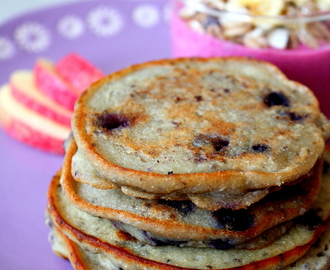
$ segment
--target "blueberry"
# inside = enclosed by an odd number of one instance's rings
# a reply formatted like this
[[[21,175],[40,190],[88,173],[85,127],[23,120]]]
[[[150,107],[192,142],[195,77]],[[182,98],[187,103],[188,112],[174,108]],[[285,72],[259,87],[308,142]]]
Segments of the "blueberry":
[[[291,105],[290,104],[289,100],[283,93],[279,92],[271,92],[265,96],[263,100],[266,105],[270,107],[275,106],[283,106],[287,107]]]
[[[201,101],[203,100],[203,97],[199,95],[195,96],[196,101],[200,102]]]
[[[296,220],[297,223],[305,226],[308,230],[312,231],[314,230],[323,223],[323,219],[319,216],[318,211],[317,209],[312,209],[307,212],[307,213],[303,215],[298,217]]]
[[[220,229],[225,229],[233,231],[244,231],[250,228],[254,225],[254,219],[252,215],[247,211],[249,210],[242,209],[238,210],[226,209],[222,209],[212,212],[212,215]]]
[[[210,247],[220,250],[227,250],[233,248],[234,246],[230,244],[226,241],[219,239],[214,239],[210,240],[208,244],[209,244]]]
[[[99,115],[98,121],[100,126],[105,129],[108,130],[118,129],[119,128],[126,127],[130,124],[129,123],[128,119],[119,114],[115,113],[105,113],[100,116]]]
[[[202,135],[197,136],[192,144],[196,147],[203,147],[210,144],[211,145],[212,145],[215,150],[216,151],[220,151],[224,148],[228,146],[230,142],[226,139],[221,137],[212,137],[208,135],[204,135],[200,134]]]
[[[178,210],[181,215],[186,215],[194,210],[196,206],[190,201],[179,201],[165,200],[162,199],[158,200],[158,202],[164,205],[166,205],[175,209]]]
[[[180,246],[182,244],[187,243],[187,241],[183,241],[175,240],[168,239],[164,240],[156,240],[157,242],[158,247],[160,245],[171,245]]]
[[[278,113],[278,114],[283,117],[287,120],[290,119],[288,120],[295,121],[301,121],[308,117],[308,114],[300,114],[296,112],[288,111],[284,110],[280,110],[276,112]],[[282,118],[278,118],[276,119],[280,119]]]
[[[290,119],[290,120],[295,121],[300,121],[304,119],[305,118],[307,117],[305,115],[301,115],[293,112],[288,112],[287,114]]]
[[[117,230],[124,231],[124,229],[122,223],[118,221],[112,220],[109,221],[112,223],[112,224]]]
[[[215,138],[213,138],[212,137],[211,142],[215,150],[218,151],[222,150],[223,148],[228,146],[229,145],[229,141],[225,139],[223,139],[219,137]]]
[[[253,145],[252,148],[253,151],[258,153],[262,153],[266,152],[270,150],[269,146],[262,144],[255,144],[257,145]]]

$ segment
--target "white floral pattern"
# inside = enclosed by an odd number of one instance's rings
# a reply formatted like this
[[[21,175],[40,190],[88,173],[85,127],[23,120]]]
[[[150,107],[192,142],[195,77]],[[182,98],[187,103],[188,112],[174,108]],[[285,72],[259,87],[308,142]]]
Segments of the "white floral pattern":
[[[85,34],[91,33],[97,37],[101,38],[110,37],[120,33],[124,28],[126,21],[131,21],[137,26],[146,30],[159,25],[161,19],[168,23],[169,15],[169,4],[166,4],[161,7],[156,0],[150,0],[148,4],[146,1],[133,0],[127,1],[133,3],[131,8],[120,8],[123,4],[117,5],[117,0],[103,1],[106,4],[97,6],[92,4],[88,12],[83,14],[79,9],[70,11],[59,16],[53,24],[38,22],[33,19],[32,16],[30,20],[22,20],[14,29],[12,33],[13,39],[4,36],[0,36],[0,62],[11,59],[23,52],[30,54],[36,54],[44,52],[48,49],[57,38],[52,39],[52,35],[56,33],[62,38],[68,41],[83,38]]]
[[[89,27],[94,34],[101,37],[107,37],[112,36],[116,34],[122,29],[123,25],[123,19],[121,14],[115,9],[107,7],[98,7],[92,10],[91,10],[89,14],[88,15],[87,22]]]
[[[135,23],[140,26],[143,27],[147,28],[155,26],[158,23],[159,19],[159,12],[157,8],[155,6],[151,5],[141,5],[134,10],[132,15]]]
[[[57,26],[57,31],[64,37],[68,39],[73,39],[77,38],[83,34],[85,29],[84,22],[78,17],[74,15],[66,15],[59,20]]]
[[[14,37],[18,45],[24,50],[31,53],[38,53],[43,51],[47,49],[51,42],[51,37],[49,32],[47,28],[41,24],[36,22],[26,22],[16,28],[14,32]]]
[[[15,52],[15,48],[14,45],[9,39],[4,37],[0,37],[0,60],[4,60],[9,59],[13,56]]]

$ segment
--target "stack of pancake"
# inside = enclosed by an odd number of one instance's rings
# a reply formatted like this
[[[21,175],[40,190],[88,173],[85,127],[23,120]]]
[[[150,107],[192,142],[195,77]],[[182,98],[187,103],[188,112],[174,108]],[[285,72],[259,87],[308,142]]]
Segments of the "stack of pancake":
[[[319,110],[318,102],[310,90],[304,86],[289,80],[275,67],[265,62],[242,58],[218,58],[204,59],[195,58],[156,61],[133,66],[110,75],[95,83],[81,95],[76,105],[72,122],[72,136],[65,142],[66,153],[62,168],[53,178],[48,195],[47,220],[52,232],[51,242],[54,252],[69,259],[75,269],[232,269],[327,269],[330,262],[330,228],[330,185],[329,154],[325,149],[325,141],[329,136],[330,128],[328,120]]]

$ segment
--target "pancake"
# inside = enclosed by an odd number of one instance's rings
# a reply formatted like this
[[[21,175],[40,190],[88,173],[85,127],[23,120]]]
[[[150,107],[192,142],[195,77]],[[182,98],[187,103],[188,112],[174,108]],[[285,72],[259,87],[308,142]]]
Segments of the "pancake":
[[[135,188],[124,186],[122,186],[121,189],[125,194],[136,197],[150,199],[179,200],[190,200],[200,207],[210,210],[217,210],[221,208],[226,208],[237,209],[246,208],[264,197],[277,187],[259,189],[255,190],[242,191],[212,192],[205,194],[183,194],[179,193],[161,194],[151,194]],[[84,158],[80,150],[78,148],[72,159],[72,166],[71,164],[73,178],[77,181],[102,189],[109,189],[120,188],[118,185],[108,181],[99,175]]]
[[[59,229],[56,229],[51,220],[46,210],[46,224],[48,227],[50,231],[49,233],[48,240],[50,242],[53,253],[62,258],[67,259],[69,258],[69,253],[67,248],[67,244],[65,242],[65,238],[64,236]]]
[[[63,258],[69,259],[71,263],[74,267],[74,269],[81,270],[108,270],[114,269],[118,270],[118,268],[105,268],[101,266],[98,259],[98,255],[90,252],[79,247],[76,243],[72,241],[67,237],[55,226],[51,223],[50,230],[51,228],[50,235],[52,248],[54,253]]]
[[[68,258],[75,269],[84,270],[93,270],[97,269],[102,270],[108,269],[115,270],[126,270],[123,268],[114,266],[112,262],[105,256],[99,253],[100,254],[93,253],[85,249],[83,249],[76,243],[63,234],[59,229],[56,228],[52,231],[55,231],[54,236],[55,241],[60,242],[67,245],[63,247],[69,250]],[[297,261],[290,265],[281,269],[285,270],[301,270],[305,269],[314,270],[327,270],[330,264],[330,251],[329,247],[330,237],[330,227],[322,235],[319,240],[314,243],[304,256]]]
[[[317,196],[319,189],[323,160],[318,162],[308,177],[295,185],[284,187],[280,190],[269,195],[259,202],[246,209],[234,211],[230,209],[222,209],[215,211],[211,211],[197,207],[189,201],[171,201],[142,199],[126,195],[119,189],[102,190],[73,180],[71,174],[71,161],[76,149],[75,141],[72,139],[68,141],[67,150],[62,170],[61,183],[64,191],[70,202],[81,210],[95,216],[112,220],[116,226],[144,242],[155,245],[172,242],[182,246],[204,246],[222,248],[229,248],[248,241],[274,226],[292,219],[308,211]],[[261,239],[275,239],[279,232],[286,232],[282,227],[277,233],[271,232],[262,236]],[[267,241],[262,241],[262,245],[267,244]]]
[[[323,174],[320,192],[311,209],[305,214],[295,219],[295,223],[288,232],[264,248],[256,250],[239,250],[235,249],[221,250],[206,248],[200,248],[178,247],[174,245],[152,246],[144,244],[112,226],[108,219],[91,216],[72,205],[63,192],[59,181],[61,172],[56,175],[51,184],[48,195],[48,211],[51,219],[58,228],[81,248],[97,254],[101,254],[115,266],[122,269],[185,269],[226,269],[236,267],[240,269],[278,269],[292,264],[304,255],[326,229],[329,225],[330,209],[330,199],[328,195],[330,191],[330,172],[327,168]]]
[[[119,187],[128,194],[143,197],[143,194],[151,194],[166,199],[187,196],[199,206],[214,211],[223,207],[220,195],[229,194],[236,194],[238,198],[247,191],[268,189],[291,183],[310,171],[323,152],[330,128],[328,120],[320,111],[318,102],[311,91],[303,85],[289,80],[273,65],[260,61],[242,58],[218,58],[204,59],[195,58],[157,61],[133,66],[112,74],[94,84],[80,96],[77,102],[72,122],[73,133],[82,159],[88,166],[84,166],[84,174],[95,175]],[[253,196],[249,196],[245,208],[255,201],[249,202]]]

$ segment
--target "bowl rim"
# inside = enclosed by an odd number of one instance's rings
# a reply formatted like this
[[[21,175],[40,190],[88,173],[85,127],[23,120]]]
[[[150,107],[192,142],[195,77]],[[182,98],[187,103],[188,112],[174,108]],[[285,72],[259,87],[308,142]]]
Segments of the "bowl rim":
[[[298,24],[323,21],[330,20],[330,10],[328,11],[317,13],[301,16],[287,16],[281,15],[277,16],[259,15],[248,14],[236,12],[222,10],[218,10],[208,7],[203,3],[198,0],[176,0],[199,12],[205,13],[211,16],[218,17],[230,16],[230,20],[243,22],[242,21],[250,22],[252,18],[252,20],[264,20],[271,23],[290,24]]]

